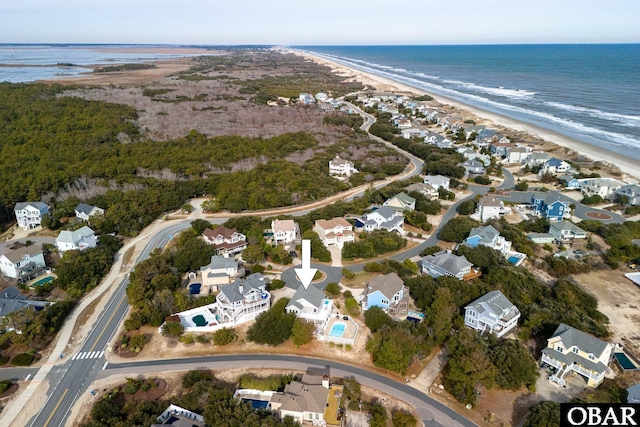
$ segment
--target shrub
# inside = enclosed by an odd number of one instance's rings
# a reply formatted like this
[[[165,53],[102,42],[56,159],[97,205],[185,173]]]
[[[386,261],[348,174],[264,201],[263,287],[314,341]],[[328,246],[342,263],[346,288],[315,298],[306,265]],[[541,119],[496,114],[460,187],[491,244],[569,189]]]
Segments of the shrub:
[[[314,324],[305,321],[299,318],[296,318],[293,325],[292,330],[291,337],[293,344],[297,347],[311,342],[315,328]]]
[[[491,183],[491,179],[485,176],[477,176],[479,177],[475,177],[475,183],[482,185],[490,185]]]
[[[249,328],[247,334],[248,340],[261,344],[265,344],[273,346],[281,344],[291,336],[293,324],[296,317],[294,313],[285,313],[285,308],[289,302],[289,298],[282,298],[275,303],[269,310],[260,314]]]
[[[197,343],[206,344],[211,342],[211,341],[210,337],[208,335],[200,334],[201,335],[197,335],[195,339]]]
[[[135,334],[137,335],[132,335],[129,340],[129,345],[132,351],[137,352],[141,351],[144,347],[146,343],[146,338],[144,334]]]
[[[21,353],[14,356],[11,360],[11,364],[15,366],[30,366],[34,360],[34,356],[30,355],[26,353]]]
[[[235,330],[231,328],[225,328],[218,330],[214,333],[213,340],[214,344],[220,346],[228,344],[237,340],[237,336]]]
[[[184,332],[184,326],[179,322],[166,322],[162,327],[162,335],[170,337],[177,337],[181,336]]]
[[[10,357],[8,356],[3,355],[1,356],[0,357],[0,366],[4,365],[9,361]]]
[[[268,286],[268,290],[271,291],[284,288],[285,284],[286,283],[282,280],[278,279],[275,279],[271,281]]]
[[[349,290],[347,290],[343,292],[343,295],[345,299],[348,298],[352,297],[352,292]]]
[[[190,388],[197,383],[201,381],[211,381],[214,377],[211,371],[207,370],[190,370],[183,376],[182,381],[182,388]]]
[[[180,335],[179,341],[185,344],[193,344],[195,341],[193,334],[185,334],[181,336]]]
[[[343,276],[347,279],[352,279],[355,277],[355,273],[349,269],[347,268],[343,268],[342,271]]]
[[[0,381],[0,394],[4,393],[11,385],[11,381],[9,380],[2,380],[4,381]]]
[[[326,293],[332,296],[334,296],[338,295],[341,291],[340,285],[338,283],[334,282],[329,282],[331,283],[328,283],[325,289]]]
[[[238,387],[243,388],[254,389],[264,391],[282,391],[287,384],[294,380],[294,375],[292,374],[278,375],[278,374],[265,377],[259,377],[253,374],[243,374],[238,379]]]
[[[345,304],[346,308],[350,315],[355,316],[359,314],[360,313],[360,309],[356,299],[351,296],[347,298],[346,297]]]
[[[468,200],[461,203],[458,208],[458,213],[462,215],[470,215],[475,209],[475,205],[476,205],[474,200]]]
[[[392,421],[393,427],[414,427],[417,425],[417,421],[413,415],[410,412],[402,410],[395,410],[392,414]]]

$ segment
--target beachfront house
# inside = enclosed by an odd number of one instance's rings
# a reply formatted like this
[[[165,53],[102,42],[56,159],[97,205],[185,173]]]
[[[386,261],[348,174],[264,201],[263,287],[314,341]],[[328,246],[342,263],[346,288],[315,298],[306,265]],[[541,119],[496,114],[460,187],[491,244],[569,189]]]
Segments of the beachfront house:
[[[490,150],[491,154],[497,157],[505,158],[510,149],[514,149],[516,148],[515,144],[508,142],[494,142],[490,144]]]
[[[96,247],[97,241],[94,231],[87,226],[84,226],[79,229],[72,231],[64,230],[60,232],[56,239],[56,245],[60,253],[70,250],[85,250],[91,248]]]
[[[440,175],[430,176],[432,175],[428,175],[423,177],[423,183],[428,184],[437,189],[443,188],[445,190],[449,190],[450,182],[450,178]]]
[[[275,246],[282,244],[286,249],[295,247],[296,243],[300,242],[301,236],[299,225],[294,220],[279,220],[277,219],[272,221],[271,226],[271,230],[273,234],[273,243]]]
[[[502,292],[498,290],[494,290],[482,296],[465,307],[465,325],[481,333],[488,332],[500,338],[506,335],[516,327],[521,314],[518,308],[506,298]]]
[[[490,196],[485,196],[479,199],[476,209],[476,211],[471,217],[485,223],[490,219],[498,219],[502,215],[508,214],[512,211],[510,207],[505,207],[504,202],[497,198]]]
[[[531,201],[532,205],[532,214],[547,218],[551,221],[560,221],[566,217],[570,217],[570,211],[569,202],[560,199],[559,195],[549,194],[534,194]]]
[[[384,206],[362,216],[360,222],[365,231],[370,232],[377,230],[395,231],[403,235],[404,233],[403,227],[404,225],[404,215],[399,211],[387,206]]]
[[[43,251],[41,246],[37,245],[26,245],[25,241],[16,242],[0,256],[0,270],[2,274],[10,278],[15,279],[22,283],[31,280],[45,273],[46,267]]]
[[[563,386],[567,383],[564,378],[567,374],[571,375],[577,373],[586,379],[588,386],[597,387],[603,380],[613,356],[613,344],[605,342],[590,335],[565,324],[561,323],[548,341],[547,347],[542,350],[541,364],[554,367],[556,371],[549,379]]]
[[[220,285],[229,284],[233,280],[243,275],[245,269],[239,268],[238,263],[234,258],[229,257],[225,257],[221,255],[213,255],[209,264],[201,267],[200,271],[202,282],[204,289],[201,293],[207,294],[217,292]]]
[[[413,192],[414,191],[420,193],[425,196],[429,198],[437,198],[439,194],[437,188],[435,188],[429,184],[419,183],[415,183],[403,188],[409,192]]]
[[[400,117],[394,120],[394,121],[398,129],[408,129],[412,128],[412,124],[411,120],[405,117]],[[419,129],[418,132],[420,132]]]
[[[526,160],[526,164],[529,168],[533,168],[538,166],[542,166],[546,161],[550,159],[550,158],[549,154],[542,152],[534,152],[529,155]]]
[[[19,289],[14,286],[9,286],[1,291],[0,292],[0,321],[6,316],[11,313],[25,309],[32,308],[36,310],[40,310],[52,303],[51,302],[31,300],[21,293]],[[11,329],[11,325],[7,324],[7,329]]]
[[[567,174],[563,175],[558,178],[559,182],[563,185],[565,189],[580,189],[580,184],[581,184],[580,180],[576,179],[572,174]]]
[[[636,184],[625,184],[615,190],[616,197],[621,196],[627,198],[629,205],[636,205],[634,206],[640,205],[640,185]]]
[[[587,232],[583,230],[576,225],[568,221],[564,220],[563,221],[553,222],[550,225],[549,232],[555,239],[557,241],[562,243],[571,241],[575,239],[587,239]]]
[[[368,282],[362,295],[362,307],[365,311],[372,307],[381,307],[385,312],[395,313],[399,311],[408,309],[408,305],[405,296],[406,288],[402,279],[394,272],[381,276],[377,276]]]
[[[354,167],[354,163],[346,159],[342,159],[337,155],[336,158],[329,161],[329,175],[334,177],[343,178],[348,178],[353,174],[358,173],[358,170]]]
[[[390,198],[386,200],[383,204],[383,206],[387,206],[397,210],[402,211],[408,210],[411,211],[415,209],[416,200],[412,197],[409,196],[403,192],[398,194],[397,194]]]
[[[615,179],[605,178],[594,178],[592,179],[583,179],[580,183],[580,189],[585,197],[598,196],[604,199],[614,199],[617,190],[626,184],[623,182]]]
[[[206,228],[202,234],[204,242],[210,245],[213,245],[218,255],[231,256],[241,252],[247,247],[246,235],[238,232],[236,228],[230,229],[223,226],[219,226],[214,229]]]
[[[515,146],[517,147],[509,148],[507,149],[505,158],[504,162],[508,164],[520,164],[524,163],[531,153],[531,150],[528,148]]]
[[[469,280],[480,276],[479,271],[473,269],[473,264],[467,260],[465,256],[458,256],[453,254],[449,251],[441,251],[431,255],[426,256],[421,259],[421,270],[423,274],[427,274],[434,278],[442,276],[449,276],[454,277],[460,280]]]
[[[316,220],[314,227],[314,229],[325,246],[334,245],[334,244],[341,248],[346,242],[355,242],[355,234],[353,231],[353,225],[345,219],[341,217],[337,217],[330,220]]]
[[[464,167],[466,175],[472,176],[483,175],[486,173],[486,170],[483,163],[477,160],[473,159],[469,159],[464,162],[457,165]]]
[[[475,137],[482,131],[487,128],[483,127],[485,126],[481,126],[471,125],[473,126],[468,126],[463,129],[464,134],[467,141],[471,139],[476,139]],[[487,144],[488,146],[488,141]]]
[[[80,203],[74,210],[76,218],[85,221],[89,221],[91,216],[97,216],[104,215],[105,212],[104,209],[94,206],[82,203]]]
[[[565,161],[555,158],[551,158],[543,163],[538,174],[540,176],[547,174],[556,176],[566,174],[572,167]]]
[[[19,202],[15,204],[14,213],[16,217],[17,225],[25,230],[33,229],[41,225],[42,219],[44,215],[49,214],[49,206],[43,202]]]
[[[321,330],[324,328],[331,314],[333,306],[333,300],[326,298],[325,293],[312,285],[306,288],[300,285],[297,290],[291,298],[285,309],[286,313],[294,313],[297,317],[314,324]]]

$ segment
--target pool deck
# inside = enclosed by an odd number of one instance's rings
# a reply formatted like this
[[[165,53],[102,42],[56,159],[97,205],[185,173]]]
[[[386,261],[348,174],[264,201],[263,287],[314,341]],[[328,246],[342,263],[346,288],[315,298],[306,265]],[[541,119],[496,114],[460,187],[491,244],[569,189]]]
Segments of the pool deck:
[[[349,320],[343,320],[343,314],[339,315],[337,319],[336,314],[332,314],[329,318],[322,332],[329,341],[333,338],[340,338],[353,341],[354,343],[358,331],[358,327],[354,320],[352,320],[349,316]],[[341,323],[345,324],[345,328],[343,333],[341,337],[332,337],[329,335],[335,323]]]

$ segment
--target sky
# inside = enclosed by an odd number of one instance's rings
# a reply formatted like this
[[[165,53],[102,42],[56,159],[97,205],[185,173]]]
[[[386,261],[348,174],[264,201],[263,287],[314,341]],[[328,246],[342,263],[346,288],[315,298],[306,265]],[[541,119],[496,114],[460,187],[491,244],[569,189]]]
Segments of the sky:
[[[640,0],[478,0],[367,0],[243,0],[239,1],[197,0],[0,0],[0,43],[122,43],[234,45],[239,44],[288,45],[501,44],[524,43],[640,43]]]

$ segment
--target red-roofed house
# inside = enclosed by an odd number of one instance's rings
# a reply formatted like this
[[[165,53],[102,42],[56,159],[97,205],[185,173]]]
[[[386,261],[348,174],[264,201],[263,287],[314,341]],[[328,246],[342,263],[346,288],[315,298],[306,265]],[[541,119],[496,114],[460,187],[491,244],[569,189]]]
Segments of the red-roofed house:
[[[353,242],[355,239],[355,234],[353,231],[353,225],[341,217],[337,217],[330,220],[317,220],[315,223],[315,231],[326,246],[333,244],[337,244],[340,248],[345,242]]]
[[[218,255],[231,255],[242,252],[247,246],[246,236],[240,233],[235,229],[230,229],[223,226],[220,226],[214,229],[207,228],[203,233],[203,237],[205,242],[214,246]]]

